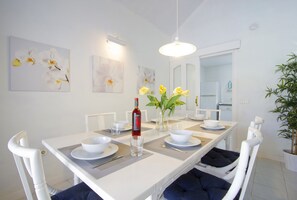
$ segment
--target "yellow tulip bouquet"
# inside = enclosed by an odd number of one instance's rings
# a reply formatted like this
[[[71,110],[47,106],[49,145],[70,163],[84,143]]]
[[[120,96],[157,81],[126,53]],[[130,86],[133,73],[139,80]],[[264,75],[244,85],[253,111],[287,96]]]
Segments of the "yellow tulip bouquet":
[[[183,91],[181,87],[176,87],[173,92],[168,98],[167,93],[167,89],[164,85],[160,85],[159,90],[160,96],[161,94],[161,98],[159,101],[155,96],[151,95],[151,92],[149,88],[143,86],[143,87],[139,89],[139,94],[142,95],[147,95],[147,96],[150,101],[146,106],[154,106],[157,108],[155,109],[160,109],[161,119],[161,123],[165,122],[164,121],[164,116],[166,111],[169,110],[168,116],[172,115],[174,113],[176,106],[180,106],[185,104],[186,103],[182,101],[181,102],[180,97],[189,95],[189,90],[184,90]]]

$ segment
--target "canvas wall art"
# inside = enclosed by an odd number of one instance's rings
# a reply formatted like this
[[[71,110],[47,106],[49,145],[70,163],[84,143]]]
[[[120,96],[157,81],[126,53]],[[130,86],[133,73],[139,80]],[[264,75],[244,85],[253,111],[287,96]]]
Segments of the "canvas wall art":
[[[70,91],[70,63],[69,65],[70,50],[50,45],[32,41],[15,37],[10,37],[10,63],[9,67],[10,85],[10,90],[15,91],[53,91],[66,92]]]
[[[124,68],[123,63],[118,61],[98,56],[93,56],[92,76],[93,80],[93,92],[106,93],[121,93],[123,92],[124,80]]]
[[[140,66],[138,66],[138,71],[137,78],[138,76],[137,85],[137,94],[139,90],[142,86],[148,87],[150,90],[152,95],[153,93],[154,95],[155,87],[155,70],[148,68]]]

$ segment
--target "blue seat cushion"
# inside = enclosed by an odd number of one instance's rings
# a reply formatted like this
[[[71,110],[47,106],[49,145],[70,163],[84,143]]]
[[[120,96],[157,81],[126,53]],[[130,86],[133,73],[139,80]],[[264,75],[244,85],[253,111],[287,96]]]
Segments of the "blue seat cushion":
[[[90,188],[84,183],[82,182],[59,193],[50,197],[53,200],[101,200],[103,199],[99,196]]]
[[[201,162],[208,165],[216,167],[223,167],[228,165],[232,163],[239,157],[239,153],[237,152],[220,149],[215,147],[216,148],[211,149],[206,155],[201,158]]]
[[[209,174],[205,173],[194,168],[186,174],[181,176],[167,188],[164,192],[164,197],[169,200],[220,200],[224,197],[231,185],[231,184],[224,180]],[[239,195],[238,193],[235,199],[238,199]]]

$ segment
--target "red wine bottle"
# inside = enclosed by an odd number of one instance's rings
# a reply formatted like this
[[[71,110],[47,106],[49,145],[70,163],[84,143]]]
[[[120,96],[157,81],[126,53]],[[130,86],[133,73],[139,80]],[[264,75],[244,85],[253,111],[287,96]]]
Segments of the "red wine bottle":
[[[139,103],[138,102],[138,98],[135,98],[135,107],[133,111],[132,112],[132,136],[140,136],[141,134],[141,112],[138,107]]]

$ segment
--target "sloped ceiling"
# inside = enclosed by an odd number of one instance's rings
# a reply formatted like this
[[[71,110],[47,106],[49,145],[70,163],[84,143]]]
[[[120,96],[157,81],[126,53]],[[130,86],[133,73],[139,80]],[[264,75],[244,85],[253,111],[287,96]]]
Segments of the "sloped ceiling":
[[[142,17],[157,27],[161,31],[167,35],[172,36],[176,31],[176,0],[111,0],[118,3],[122,5],[132,12]],[[178,15],[179,27],[205,0],[179,0],[178,7],[179,13]]]

